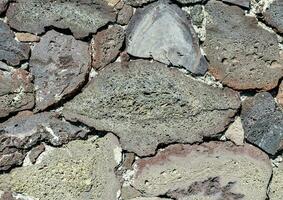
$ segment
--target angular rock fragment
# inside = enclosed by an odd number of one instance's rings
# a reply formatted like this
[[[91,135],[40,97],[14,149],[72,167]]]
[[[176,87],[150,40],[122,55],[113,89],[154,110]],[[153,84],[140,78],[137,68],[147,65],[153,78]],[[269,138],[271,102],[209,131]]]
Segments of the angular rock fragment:
[[[19,1],[16,3],[11,3],[7,12],[8,22],[11,27],[19,31],[28,32],[36,34],[40,34],[45,32],[45,28],[53,26],[58,28],[71,30],[75,38],[83,38],[87,36],[92,33],[94,33],[101,27],[105,25],[110,22],[114,22],[115,20],[116,14],[111,7],[107,6],[106,2],[100,0],[78,1],[73,0],[69,1],[65,0],[55,1],[51,1],[31,0],[29,1]]]
[[[154,196],[165,195],[174,199],[180,200],[191,199],[207,199],[212,200],[227,199],[231,200],[246,199],[253,199],[256,193],[258,200],[265,200],[266,196],[268,183],[272,172],[272,167],[267,155],[252,145],[246,144],[243,146],[236,146],[229,142],[211,142],[198,145],[181,145],[179,144],[170,146],[161,151],[155,157],[140,159],[135,163],[136,172],[132,181],[130,184],[138,190],[143,191],[144,196]]]
[[[283,1],[281,0],[274,0],[269,6],[263,13],[264,19],[268,24],[276,29],[279,33],[283,33]]]
[[[1,14],[6,11],[6,10],[8,6],[8,2],[9,4],[10,0],[0,0],[0,14]]]
[[[229,127],[225,133],[225,137],[230,140],[237,145],[243,145],[244,143],[244,132],[241,120],[240,116],[239,118],[238,116],[235,120]]]
[[[92,66],[96,69],[100,69],[104,67],[115,60],[118,56],[120,52],[120,50],[123,44],[124,40],[125,37],[123,28],[117,25],[114,25],[114,26],[106,30],[104,30],[96,34],[93,39],[91,43],[92,55]]]
[[[30,48],[28,44],[24,44],[19,42],[14,39],[15,35],[14,34],[10,29],[9,26],[2,21],[0,19],[0,39],[1,37],[0,44],[0,61],[5,61],[10,65],[16,65],[20,64],[21,61],[24,60],[28,59],[29,57]]]
[[[223,2],[232,4],[240,6],[244,8],[249,8],[250,4],[250,0],[222,0]]]
[[[27,71],[20,69],[11,69],[11,71],[6,71],[0,70],[0,118],[5,117],[6,117],[10,114],[19,111],[33,108],[34,104],[34,88],[32,82],[32,77]]]
[[[276,35],[260,27],[257,23],[256,18],[246,16],[243,10],[236,6],[230,6],[218,1],[211,0],[207,3],[205,8],[208,13],[208,20],[206,28],[206,39],[204,43],[204,49],[210,63],[210,67],[209,71],[219,80],[224,84],[235,89],[240,90],[254,89],[263,90],[269,90],[277,86],[279,80],[283,75],[283,62],[281,57],[280,59],[278,43]]]
[[[259,93],[252,97],[247,99],[243,102],[241,118],[242,118],[243,126],[245,132],[245,136],[248,141],[258,146],[270,154],[275,154],[279,150],[283,149],[283,112],[279,109],[276,108],[276,104],[273,98],[270,93],[265,92],[263,93]]]
[[[91,64],[91,59],[87,43],[75,39],[71,36],[64,35],[52,30],[48,32],[42,37],[40,42],[33,49],[30,61],[32,75],[34,76],[34,82],[36,90],[36,106],[35,111],[41,111],[59,102],[63,99],[71,95],[82,87],[90,70]]]
[[[129,22],[133,14],[133,9],[130,5],[124,4],[122,1],[118,3],[122,5],[118,5],[118,6],[122,6],[121,7],[118,12],[117,19],[117,23],[121,25],[127,25]]]
[[[33,164],[35,163],[37,159],[40,155],[41,154],[45,151],[45,147],[44,144],[41,144],[31,150],[30,155],[29,153],[29,158],[32,164]]]
[[[4,174],[0,175],[0,190],[5,190],[9,189],[13,192],[23,193],[36,199],[62,199],[75,200],[79,199],[90,200],[116,200],[118,192],[120,188],[120,184],[118,180],[115,176],[114,169],[118,164],[116,161],[116,149],[120,149],[120,148],[117,138],[108,133],[105,137],[97,139],[96,141],[73,141],[62,148],[57,148],[45,155],[40,163],[27,167],[18,168],[13,170],[8,174]]]
[[[73,100],[65,104],[63,112],[67,119],[75,121],[80,121],[99,130],[105,130],[113,132],[119,136],[123,149],[136,153],[141,156],[146,155],[153,154],[159,144],[166,144],[174,142],[192,142],[201,141],[204,136],[211,136],[224,130],[236,112],[240,105],[239,98],[237,93],[227,88],[223,89],[211,87],[188,76],[176,69],[171,69],[160,63],[154,62],[137,60],[129,62],[127,67],[121,66],[121,63],[112,63],[99,73],[96,77],[81,94],[77,95]]]
[[[40,37],[29,33],[16,33],[15,35],[18,40],[22,42],[36,42],[40,41]]]
[[[11,167],[21,165],[24,158],[28,150],[39,143],[43,141],[54,146],[59,146],[68,142],[73,139],[80,138],[84,138],[88,131],[70,124],[59,119],[56,113],[50,112],[46,112],[37,114],[33,114],[29,111],[25,111],[10,119],[0,125],[0,171],[10,169]]]
[[[276,200],[283,199],[283,163],[281,162],[277,168],[276,166],[273,170],[273,176],[270,185],[270,189],[268,195],[270,200]]]
[[[204,74],[207,69],[207,63],[201,54],[198,42],[198,38],[189,19],[186,16],[185,12],[180,9],[177,5],[171,4],[166,0],[164,1],[158,1],[136,11],[129,24],[127,30],[127,52],[134,56],[144,58],[152,58],[168,65],[171,64],[178,67],[184,67],[193,73],[198,74]]]

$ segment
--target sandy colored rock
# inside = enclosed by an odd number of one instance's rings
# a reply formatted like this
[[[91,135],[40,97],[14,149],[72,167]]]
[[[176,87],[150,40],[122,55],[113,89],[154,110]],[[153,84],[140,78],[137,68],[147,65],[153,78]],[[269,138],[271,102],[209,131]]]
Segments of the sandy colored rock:
[[[40,41],[40,37],[33,34],[27,33],[16,33],[15,35],[18,40],[22,42],[36,42]]]
[[[109,4],[108,5],[113,7],[114,6],[118,4],[121,0],[103,0],[105,1]]]
[[[208,13],[206,31],[206,39],[204,42],[204,50],[210,63],[210,67],[209,70],[216,79],[220,80],[223,84],[238,90],[258,89],[259,90],[270,90],[278,85],[278,81],[283,75],[283,61],[279,54],[279,48],[276,34],[274,34],[264,29],[258,25],[256,18],[247,16],[242,9],[236,6],[230,6],[218,1],[212,0],[207,3],[205,8]]]
[[[0,190],[5,190],[9,187],[12,192],[22,193],[37,199],[52,200],[62,199],[75,200],[81,199],[88,200],[94,199],[99,200],[116,200],[117,194],[120,188],[120,184],[115,176],[114,169],[118,164],[116,160],[121,155],[117,155],[117,149],[120,149],[117,138],[108,133],[105,137],[97,139],[96,141],[75,141],[71,142],[63,148],[57,148],[45,155],[42,160],[41,163],[27,167],[18,168],[13,170],[8,174],[4,174],[0,175]]]
[[[187,199],[210,200],[229,199],[233,200],[240,199],[253,199],[256,193],[258,200],[265,200],[266,196],[268,183],[271,176],[272,170],[271,164],[267,155],[254,146],[247,144],[243,146],[236,146],[229,142],[210,142],[199,145],[181,145],[179,144],[170,146],[161,151],[155,157],[141,159],[136,162],[136,173],[132,181],[131,185],[137,189],[143,191],[143,195],[148,196],[152,196],[165,195],[174,199],[183,200]]]
[[[279,88],[278,93],[276,97],[278,103],[282,106],[283,106],[283,82],[281,82],[279,86]]]
[[[273,168],[273,175],[270,186],[270,190],[268,194],[270,200],[276,200],[283,199],[283,163],[281,162],[278,167]]]
[[[42,37],[40,42],[33,48],[30,63],[30,68],[31,72],[34,77],[34,83],[36,90],[36,104],[35,111],[42,111],[49,107],[58,103],[63,99],[72,95],[82,87],[86,80],[91,67],[91,58],[87,43],[77,40],[73,36],[64,35],[52,30],[48,32]]]
[[[156,147],[160,144],[166,144],[174,142],[192,142],[201,141],[203,137],[214,135],[224,130],[236,112],[240,105],[238,93],[226,88],[222,89],[209,86],[190,77],[176,69],[167,67],[163,64],[155,62],[136,60],[128,63],[128,67],[121,66],[121,63],[114,63],[109,65],[97,75],[84,91],[69,102],[65,104],[63,112],[66,118],[73,121],[80,121],[99,130],[105,130],[113,132],[119,136],[122,148],[130,152],[134,152],[140,155],[145,155],[154,154]]]
[[[236,117],[235,121],[231,124],[225,133],[225,137],[230,140],[237,145],[243,145],[244,143],[244,130],[242,124],[241,119],[240,117]]]
[[[274,0],[265,11],[266,12],[263,12],[264,19],[268,24],[276,29],[279,33],[283,33],[283,1],[281,0]]]
[[[140,192],[132,187],[130,186],[123,186],[121,189],[121,198],[124,200],[131,200],[140,196],[141,196],[141,192]]]

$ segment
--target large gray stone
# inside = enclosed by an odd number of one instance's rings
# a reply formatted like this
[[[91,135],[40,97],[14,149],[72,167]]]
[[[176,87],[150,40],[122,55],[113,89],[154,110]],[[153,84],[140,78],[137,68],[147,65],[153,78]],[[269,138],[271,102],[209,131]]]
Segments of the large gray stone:
[[[24,0],[19,0],[15,3],[11,3],[7,11],[8,22],[11,27],[19,31],[23,31],[38,34],[44,33],[46,27],[50,27],[52,26],[63,29],[67,29],[71,30],[75,38],[82,38],[87,36],[91,33],[95,33],[99,28],[105,25],[109,22],[114,22],[115,20],[116,14],[111,7],[107,6],[106,2],[99,0],[85,0],[81,1],[73,0],[60,0],[56,1],[44,0],[32,0],[28,1]]]
[[[71,95],[82,87],[86,80],[91,67],[91,58],[88,44],[84,42],[75,39],[71,36],[64,35],[52,30],[48,32],[42,37],[40,42],[33,48],[30,62],[32,75],[34,76],[34,82],[36,90],[36,104],[35,111],[41,111],[59,102],[63,99]]]
[[[190,21],[186,16],[185,12],[180,9],[177,5],[171,4],[167,0],[163,0],[151,4],[143,8],[138,9],[135,13],[130,22],[127,29],[127,39],[126,43],[127,47],[127,52],[133,56],[145,58],[152,58],[168,65],[171,64],[178,67],[184,67],[193,73],[198,74],[204,74],[208,68],[206,61],[201,54],[197,36]]]
[[[283,33],[283,1],[281,0],[274,0],[269,6],[263,13],[264,19],[269,25],[275,28],[278,32]]]
[[[141,156],[153,154],[159,144],[166,144],[174,142],[191,142],[202,141],[203,137],[214,135],[224,130],[236,112],[240,105],[239,98],[237,93],[227,88],[223,89],[211,87],[188,76],[176,69],[171,69],[160,63],[139,60],[128,63],[128,67],[123,66],[119,63],[115,63],[108,65],[105,69],[101,71],[82,93],[78,95],[72,100],[64,105],[63,113],[66,118],[73,121],[80,121],[99,130],[105,130],[110,131],[118,135],[123,149],[136,153]]]

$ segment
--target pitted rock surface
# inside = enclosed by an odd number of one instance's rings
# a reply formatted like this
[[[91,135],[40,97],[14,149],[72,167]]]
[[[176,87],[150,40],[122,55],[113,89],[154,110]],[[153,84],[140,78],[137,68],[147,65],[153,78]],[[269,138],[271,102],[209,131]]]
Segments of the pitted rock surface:
[[[34,76],[34,82],[36,90],[36,104],[35,111],[41,111],[59,102],[63,99],[71,95],[80,89],[85,82],[91,66],[91,59],[88,44],[84,42],[74,39],[74,37],[61,34],[55,31],[48,31],[42,38],[40,42],[36,45],[32,51],[30,62],[32,75]]]
[[[273,169],[273,175],[270,186],[270,190],[268,194],[270,200],[276,200],[283,199],[283,162],[280,162],[278,166]]]
[[[100,200],[116,200],[117,193],[120,188],[120,184],[118,180],[115,176],[114,169],[119,163],[117,163],[117,152],[120,148],[117,138],[110,134],[109,134],[104,137],[100,138],[95,141],[73,141],[62,148],[56,148],[43,157],[41,163],[32,166],[19,168],[12,170],[10,174],[4,174],[0,175],[0,190],[6,190],[10,189],[13,192],[23,193],[36,199],[43,199],[48,200],[61,199],[76,200],[80,199],[89,200],[93,199]]]
[[[171,69],[161,63],[145,61],[133,61],[128,63],[128,67],[124,67],[119,63],[114,63],[108,66],[96,76],[93,82],[91,82],[85,90],[64,106],[64,116],[71,120],[80,121],[99,130],[105,130],[110,131],[118,135],[124,149],[142,155],[153,154],[157,146],[162,143],[166,144],[174,142],[192,142],[201,141],[203,137],[214,135],[224,130],[238,109],[240,104],[238,94],[230,89],[222,89],[209,86],[201,82],[195,80],[176,69]]]
[[[272,171],[272,167],[267,155],[252,145],[246,144],[243,146],[236,146],[229,142],[222,143],[220,142],[211,142],[198,145],[181,145],[179,144],[170,146],[161,151],[155,156],[138,160],[135,164],[136,172],[130,185],[143,192],[144,195],[152,196],[165,195],[174,199],[180,200],[191,199],[199,199],[212,200],[229,199],[233,200],[240,199],[253,199],[255,194],[257,194],[257,200],[266,200],[267,187]]]
[[[185,12],[183,11],[177,6],[165,0],[166,1],[160,1],[151,4],[143,8],[137,9],[128,26],[127,31],[127,39],[126,43],[128,53],[134,56],[142,58],[152,58],[168,65],[171,64],[178,67],[183,67],[196,74],[204,74],[206,71],[208,66],[205,59],[201,54],[198,42],[198,38],[189,19],[186,16]]]
[[[33,0],[27,1],[23,0],[19,0],[15,3],[11,3],[7,11],[8,22],[11,27],[19,31],[23,31],[38,34],[45,32],[45,28],[50,27],[56,27],[62,29],[67,29],[71,30],[75,38],[83,38],[89,36],[89,34],[94,33],[100,28],[110,22],[114,22],[115,20],[116,14],[112,8],[107,5],[105,1],[99,0],[86,0],[82,1],[72,0],[61,0],[57,1],[43,0]]]
[[[274,0],[266,10],[267,11],[263,12],[264,19],[268,24],[276,29],[279,33],[283,33],[283,1],[281,0]]]
[[[209,71],[219,80],[225,85],[238,90],[254,89],[263,90],[269,90],[277,86],[279,80],[283,75],[283,62],[281,57],[280,59],[278,43],[276,35],[262,28],[257,24],[257,20],[253,17],[246,16],[243,10],[236,6],[230,6],[218,1],[212,0],[207,3],[205,8],[208,13],[208,20],[206,28],[206,39],[204,43],[204,49],[210,63],[210,67]]]

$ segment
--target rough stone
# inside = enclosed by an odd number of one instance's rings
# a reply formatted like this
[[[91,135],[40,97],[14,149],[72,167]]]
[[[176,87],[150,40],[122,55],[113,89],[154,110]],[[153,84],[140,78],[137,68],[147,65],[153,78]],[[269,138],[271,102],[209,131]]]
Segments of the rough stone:
[[[9,4],[10,0],[0,0],[0,14],[4,13],[6,10],[8,6],[8,2]]]
[[[264,13],[263,11],[264,20],[271,26],[275,28],[278,32],[283,33],[283,1],[281,0],[274,0],[265,11]]]
[[[222,0],[223,2],[232,4],[240,6],[244,8],[249,8],[250,6],[250,0]]]
[[[278,167],[274,168],[273,169],[273,176],[270,185],[270,189],[268,195],[270,200],[276,200],[283,199],[283,163],[281,162]]]
[[[35,111],[41,111],[59,102],[63,99],[71,95],[82,87],[86,80],[91,67],[91,59],[87,43],[75,39],[71,36],[64,35],[52,30],[48,32],[42,37],[40,42],[33,48],[30,62],[32,75],[34,76],[34,82],[36,90],[36,104]]]
[[[28,44],[24,44],[19,42],[14,39],[15,35],[14,34],[10,29],[9,26],[2,21],[0,19],[0,39],[1,37],[0,43],[0,47],[1,51],[0,52],[0,59],[1,61],[5,61],[10,65],[19,65],[22,60],[25,60],[29,58],[29,56],[30,48]]]
[[[121,198],[124,200],[132,200],[134,198],[141,196],[141,192],[137,191],[137,190],[130,186],[123,186],[121,189]]]
[[[151,197],[136,197],[138,198],[134,198],[130,200],[167,200],[165,199],[169,200],[171,199],[165,198]]]
[[[108,5],[113,7],[114,6],[118,4],[121,0],[103,0],[105,1],[109,4]]]
[[[29,33],[16,33],[15,35],[18,40],[22,42],[36,42],[40,41],[40,37]]]
[[[278,93],[276,97],[278,103],[282,106],[283,106],[283,82],[281,82],[279,86],[279,88]]]
[[[254,97],[247,98],[243,103],[241,116],[246,139],[250,142],[258,146],[270,154],[275,154],[279,150],[283,149],[283,112],[276,108],[276,104],[273,98],[270,93],[264,92],[256,94]]]
[[[239,118],[238,116],[235,120],[229,127],[225,133],[225,137],[230,140],[237,145],[243,145],[244,143],[244,130],[242,124],[240,116]]]
[[[121,9],[119,9],[117,19],[117,23],[121,25],[127,25],[129,22],[133,14],[133,8],[129,5],[122,3],[122,2],[121,0],[121,4],[123,4]]]
[[[127,30],[127,39],[126,44],[128,53],[134,56],[144,58],[152,58],[168,65],[171,64],[178,67],[184,67],[193,73],[198,74],[204,74],[206,71],[208,66],[205,59],[201,54],[198,42],[198,38],[189,19],[186,16],[185,12],[181,10],[178,6],[165,1],[158,1],[136,11],[129,24]]]
[[[75,38],[83,38],[87,36],[92,33],[94,33],[100,28],[110,22],[114,22],[115,20],[116,14],[112,8],[107,5],[105,1],[99,0],[84,0],[86,1],[68,0],[51,1],[47,0],[33,0],[27,1],[21,0],[15,3],[11,3],[7,11],[8,22],[11,27],[19,31],[28,32],[36,34],[40,34],[45,32],[45,28],[53,26],[62,29],[69,29],[73,34]]]
[[[278,85],[278,81],[283,75],[283,62],[279,55],[279,48],[276,35],[264,29],[259,26],[255,17],[246,16],[243,10],[236,6],[230,6],[218,1],[212,0],[207,3],[205,8],[208,13],[208,20],[206,28],[206,39],[204,43],[204,49],[210,64],[209,70],[212,74],[214,76],[224,84],[235,89],[240,90],[254,89],[263,90],[270,90]]]
[[[120,184],[115,176],[114,169],[118,164],[116,161],[115,156],[116,149],[120,148],[117,138],[108,133],[105,137],[97,139],[96,141],[73,141],[62,148],[57,148],[45,155],[40,163],[27,167],[18,168],[13,170],[8,174],[4,174],[0,175],[0,189],[5,191],[8,187],[12,192],[16,192],[26,194],[37,199],[53,200],[60,199],[76,200],[79,199],[89,200],[93,199],[100,200],[116,200],[118,192],[120,188]]]
[[[254,195],[257,194],[257,200],[265,200],[266,196],[268,183],[272,173],[272,168],[268,156],[257,148],[251,145],[247,144],[243,146],[236,146],[229,142],[211,142],[198,145],[172,145],[159,152],[155,157],[140,159],[135,164],[136,172],[130,185],[143,192],[143,196],[154,196],[165,195],[171,198],[180,200],[191,199],[203,199],[210,200],[229,199],[233,200],[240,199],[254,199]]]
[[[45,112],[37,114],[32,114],[32,112],[24,111],[6,121],[0,125],[0,171],[4,170],[8,170],[15,166],[21,165],[24,158],[29,149],[30,149],[37,144],[43,141],[54,146],[59,146],[68,142],[73,139],[80,138],[84,138],[88,132],[88,131],[63,121],[59,119],[57,114],[53,112]]]
[[[166,144],[174,142],[192,142],[201,141],[203,137],[214,135],[224,130],[236,112],[240,105],[238,93],[226,88],[222,89],[209,86],[188,76],[174,68],[168,68],[166,65],[156,62],[138,60],[129,62],[127,67],[121,66],[121,63],[114,63],[109,65],[103,70],[96,77],[81,94],[77,95],[74,99],[64,105],[63,113],[66,118],[73,121],[80,121],[99,130],[105,130],[113,132],[119,136],[123,149],[136,153],[141,156],[145,155],[154,154],[156,147],[160,144]]]
[[[125,3],[132,6],[136,7],[141,6],[144,4],[148,4],[157,0],[124,0]]]
[[[10,71],[4,71],[0,70],[0,118],[6,117],[10,114],[19,111],[33,108],[34,104],[34,93],[33,89],[34,89],[32,82],[32,77],[27,71],[20,69],[13,69]]]
[[[114,26],[108,29],[102,31],[96,34],[92,40],[91,44],[92,54],[92,66],[96,69],[100,69],[104,67],[115,60],[118,56],[122,47],[125,37],[123,28],[117,25],[114,25]]]
[[[191,4],[203,2],[206,0],[175,0],[178,2],[182,4]]]
[[[34,164],[39,156],[45,151],[45,147],[44,144],[41,144],[31,150],[29,154],[29,158],[32,164]]]

